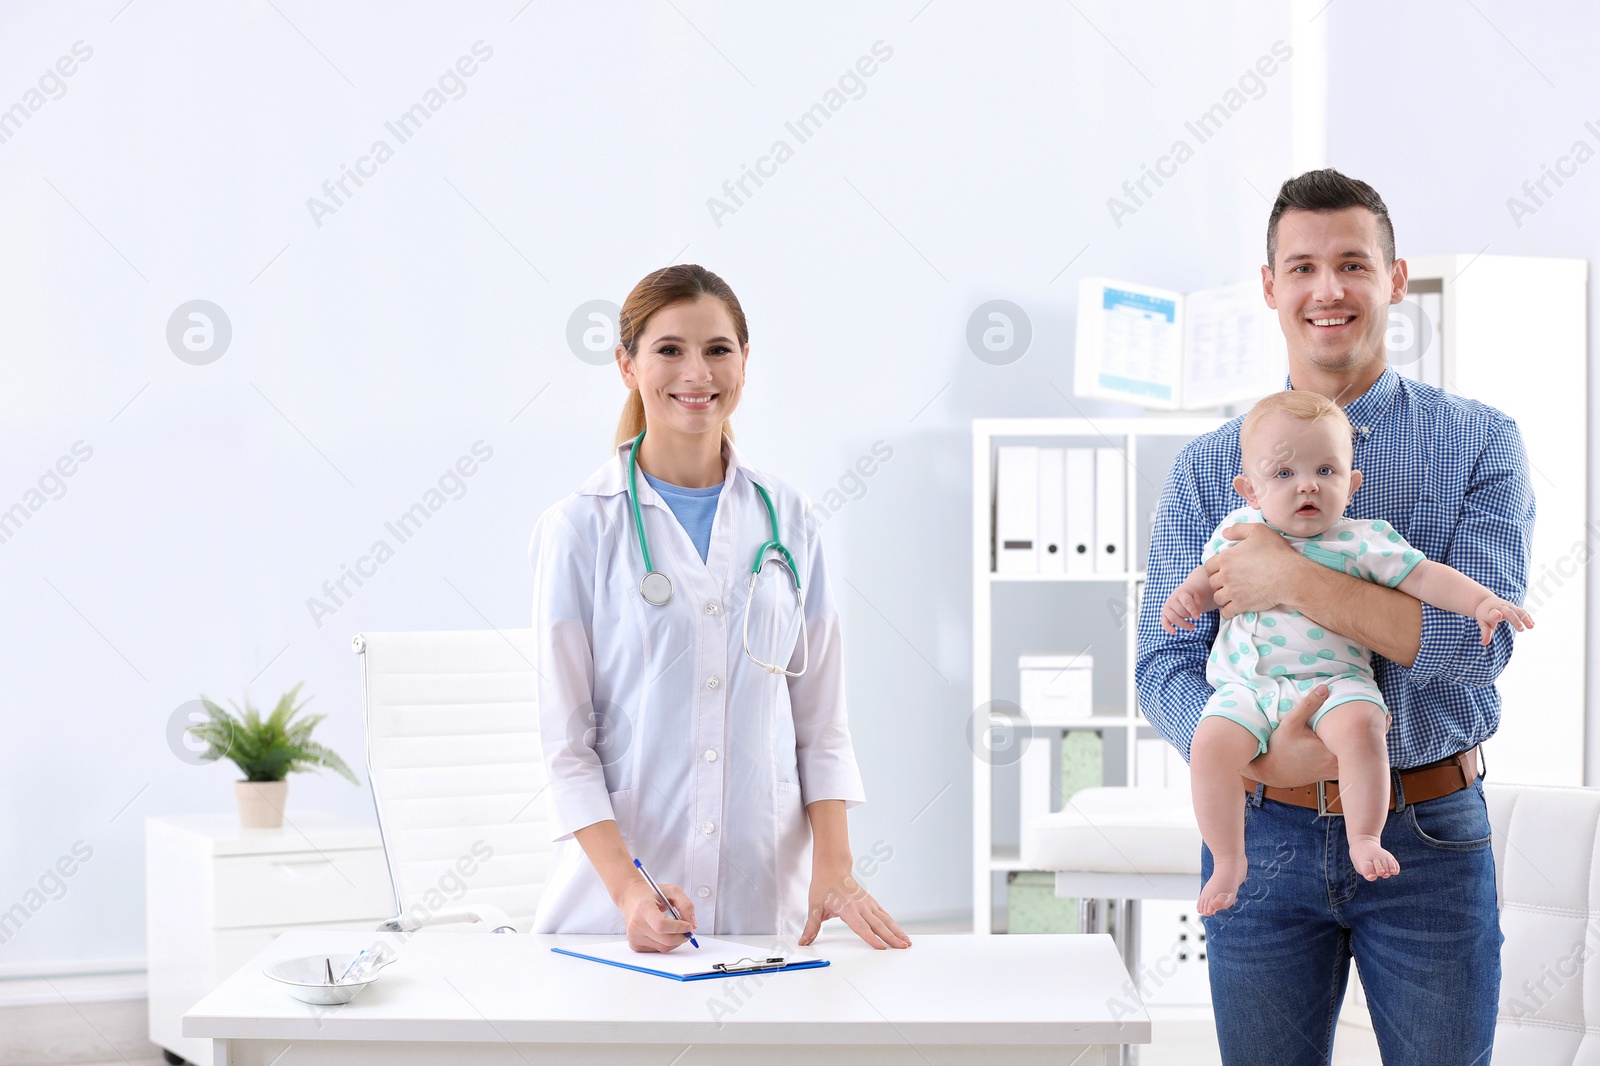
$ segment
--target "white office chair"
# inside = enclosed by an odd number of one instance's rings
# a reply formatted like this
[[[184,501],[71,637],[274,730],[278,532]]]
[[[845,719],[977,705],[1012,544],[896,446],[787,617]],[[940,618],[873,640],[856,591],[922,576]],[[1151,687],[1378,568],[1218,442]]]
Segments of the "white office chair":
[[[550,872],[552,845],[544,793],[547,781],[539,747],[532,629],[361,634],[354,637],[354,651],[361,656],[368,773],[395,898],[395,914],[380,930],[409,932],[426,925],[476,921],[496,932],[527,932]]]
[[[1493,1057],[1495,1066],[1592,1066],[1600,1061],[1600,997],[1595,991],[1600,975],[1600,790],[1587,788],[1486,783],[1504,938],[1500,1003]]]

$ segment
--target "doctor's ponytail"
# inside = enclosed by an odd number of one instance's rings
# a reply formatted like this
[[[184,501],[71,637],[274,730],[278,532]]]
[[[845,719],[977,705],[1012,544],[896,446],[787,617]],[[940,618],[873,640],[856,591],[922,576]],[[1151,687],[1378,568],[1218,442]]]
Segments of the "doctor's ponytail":
[[[620,311],[618,327],[618,342],[632,359],[637,355],[639,339],[650,318],[664,308],[681,303],[692,303],[704,294],[722,300],[728,311],[741,349],[748,343],[747,321],[738,299],[724,280],[704,267],[694,264],[679,264],[654,271],[639,282],[628,295]],[[614,445],[633,439],[645,429],[645,414],[642,400],[637,389],[631,389],[620,417]],[[731,424],[725,421],[721,430],[730,440],[734,437]]]

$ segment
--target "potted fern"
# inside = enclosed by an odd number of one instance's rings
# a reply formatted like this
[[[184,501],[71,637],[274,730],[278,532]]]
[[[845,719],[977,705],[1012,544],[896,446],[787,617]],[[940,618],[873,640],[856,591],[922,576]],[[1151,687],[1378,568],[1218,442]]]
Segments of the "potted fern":
[[[200,695],[208,719],[192,727],[190,733],[208,746],[201,759],[208,762],[229,758],[246,776],[234,785],[242,826],[249,828],[274,828],[282,826],[288,774],[319,768],[332,769],[359,787],[361,782],[337,753],[310,738],[314,728],[327,716],[320,714],[297,718],[307,701],[296,703],[303,681],[281,696],[271,714],[265,718],[246,700],[242,710],[230,700],[236,714]]]

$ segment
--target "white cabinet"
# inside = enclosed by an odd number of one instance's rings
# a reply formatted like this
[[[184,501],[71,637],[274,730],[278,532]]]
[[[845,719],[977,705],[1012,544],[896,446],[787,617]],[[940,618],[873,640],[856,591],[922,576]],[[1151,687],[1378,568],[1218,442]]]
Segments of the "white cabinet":
[[[973,421],[974,607],[973,722],[969,736],[974,750],[974,933],[990,934],[996,877],[1023,868],[1017,844],[995,844],[995,783],[997,768],[1007,780],[1016,775],[1024,743],[1015,714],[1016,696],[1004,700],[999,694],[1017,691],[1018,654],[1089,654],[1095,665],[1093,716],[1043,729],[1034,724],[1029,740],[1048,744],[1048,731],[1094,728],[1107,740],[1108,784],[1135,784],[1137,738],[1154,735],[1139,713],[1134,686],[1138,602],[1145,576],[1142,570],[995,572],[995,448],[1000,444],[1115,448],[1125,459],[1126,491],[1110,497],[1125,510],[1123,566],[1134,566],[1146,558],[1151,517],[1173,457],[1187,441],[1228,421],[1219,417],[1154,416],[1134,419],[979,419]],[[1061,633],[1050,629],[1018,635],[1015,594],[1039,593],[1031,605],[1041,617],[1057,612],[1071,616]],[[1009,647],[1003,659],[995,656],[997,642]],[[1015,818],[1007,809],[1007,825]]]
[[[370,930],[392,915],[394,898],[378,832],[374,826],[319,812],[292,812],[281,829],[240,829],[236,813],[147,818],[145,827],[149,1032],[151,1042],[200,1066],[212,1066],[212,1040],[181,1036],[181,1015],[286,929],[310,926]]]

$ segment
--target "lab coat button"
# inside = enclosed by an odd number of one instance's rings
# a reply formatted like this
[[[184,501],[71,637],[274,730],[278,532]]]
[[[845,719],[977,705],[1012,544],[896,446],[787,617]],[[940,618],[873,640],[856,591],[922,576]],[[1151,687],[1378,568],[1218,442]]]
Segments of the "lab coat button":
[[[721,683],[717,677],[712,676],[706,682],[708,688],[713,689],[717,689]]]
[[[707,749],[704,754],[704,759],[708,762],[715,762],[718,758],[718,754],[716,750],[712,749]]]
[[[697,894],[700,898],[704,899],[709,897],[711,893],[710,887],[702,886],[697,890]]]
[[[702,832],[706,835],[712,835],[715,831],[715,825],[713,822],[707,821],[701,824]]]
[[[719,609],[718,605],[715,601],[706,603],[705,608],[705,612],[709,615],[714,615],[718,613]]]

